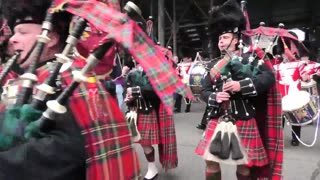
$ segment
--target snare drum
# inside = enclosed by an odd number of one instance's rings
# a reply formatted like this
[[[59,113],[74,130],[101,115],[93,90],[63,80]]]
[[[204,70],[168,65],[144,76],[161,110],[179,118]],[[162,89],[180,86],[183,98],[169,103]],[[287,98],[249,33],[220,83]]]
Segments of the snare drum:
[[[308,93],[312,96],[318,96],[317,87],[316,82],[313,80],[309,81],[311,82],[301,82],[301,88],[303,91],[310,92]]]
[[[192,64],[192,65],[189,72],[189,86],[194,96],[195,95],[200,95],[202,88],[203,83],[204,81],[204,77],[206,70],[205,71],[206,63],[206,62],[201,61],[197,61]]]
[[[317,85],[315,81],[313,80],[311,80],[311,81],[307,83],[305,82],[301,82],[301,89],[304,91],[308,92],[310,95],[312,100],[316,106],[317,108],[319,105],[319,98],[318,94]]]
[[[311,123],[317,119],[318,115],[318,110],[315,105],[313,101],[312,101],[308,92],[302,91],[298,91],[287,95],[282,98],[282,108],[284,115],[285,118],[291,125],[296,126],[304,126]]]

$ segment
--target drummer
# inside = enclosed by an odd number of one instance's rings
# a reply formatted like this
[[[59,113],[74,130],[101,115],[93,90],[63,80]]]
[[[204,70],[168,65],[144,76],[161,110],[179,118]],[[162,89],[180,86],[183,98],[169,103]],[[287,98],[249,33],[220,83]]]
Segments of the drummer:
[[[182,79],[183,83],[184,82],[187,86],[189,82],[189,70],[190,70],[195,54],[194,56],[194,51],[189,47],[181,47],[182,60],[181,61],[177,66],[177,72]],[[178,94],[176,96],[174,108],[174,112],[177,113],[181,112],[181,110],[182,96]],[[191,100],[187,98],[185,98],[186,107],[185,111],[186,113],[190,112],[191,104]]]
[[[312,79],[311,78],[306,70],[306,65],[303,61],[298,61],[294,55],[290,53],[289,49],[285,49],[289,47],[287,47],[284,41],[280,40],[279,40],[277,45],[275,46],[273,50],[273,54],[274,56],[278,56],[279,62],[279,64],[274,65],[274,67],[276,71],[276,75],[279,88],[281,92],[282,97],[283,97],[288,94],[289,88],[291,86],[295,87],[299,90],[301,90],[301,81],[304,82],[308,82]],[[292,136],[291,145],[294,146],[298,146],[299,144],[297,137],[300,138],[301,134],[301,126],[292,126],[292,131],[293,129]],[[284,123],[284,118],[283,121]]]
[[[316,62],[309,58],[311,56],[313,56],[311,52],[310,51],[308,52],[305,50],[300,53],[301,59],[299,60],[303,62],[306,64],[306,68],[305,68],[312,80],[309,82],[304,84],[306,84],[309,92],[311,96],[312,96],[317,100],[320,93],[319,91],[320,89],[320,64]],[[304,42],[305,47],[309,49],[310,47],[308,42]],[[303,89],[303,83],[302,85],[302,89]],[[317,102],[314,103],[317,104]],[[309,87],[312,86],[311,88]]]

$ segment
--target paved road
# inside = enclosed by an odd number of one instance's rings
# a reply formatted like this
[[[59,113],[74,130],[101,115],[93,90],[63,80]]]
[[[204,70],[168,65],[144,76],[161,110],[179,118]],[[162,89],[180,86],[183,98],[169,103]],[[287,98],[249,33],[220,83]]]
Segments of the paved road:
[[[200,121],[205,105],[202,103],[192,104],[191,113],[179,113],[174,115],[176,128],[178,147],[178,151],[179,163],[177,168],[166,173],[161,170],[157,180],[204,180],[204,172],[205,164],[201,157],[195,154],[194,150],[202,134],[202,131],[196,129],[195,126]],[[310,148],[301,145],[297,147],[290,146],[291,132],[288,125],[285,128],[285,141],[284,164],[284,170],[283,172],[285,180],[320,180],[320,175],[317,176],[317,173],[320,173],[320,141],[318,140],[314,146]],[[316,122],[312,125],[308,125],[302,129],[302,139],[310,144],[313,140],[316,127]],[[222,166],[222,178],[228,180],[232,180],[236,179],[234,173],[236,168],[232,166]],[[140,157],[143,175],[146,173],[147,169],[146,161],[140,146],[137,146],[137,150]],[[158,168],[160,169],[160,165],[158,162]]]

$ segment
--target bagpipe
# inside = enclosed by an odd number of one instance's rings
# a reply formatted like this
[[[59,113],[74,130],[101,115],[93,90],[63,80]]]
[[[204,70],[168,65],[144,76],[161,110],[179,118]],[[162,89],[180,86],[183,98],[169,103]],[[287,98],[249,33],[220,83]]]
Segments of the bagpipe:
[[[143,98],[137,98],[133,103],[127,104],[128,108],[126,112],[125,113],[125,117],[129,125],[130,130],[133,143],[134,142],[138,142],[141,138],[140,131],[139,133],[137,125],[138,115],[138,111],[150,111],[152,107],[152,105],[151,104],[146,102]],[[129,15],[134,18],[133,19],[146,33],[151,40],[153,40],[152,35],[152,22],[150,18],[148,21],[145,20],[139,7],[132,2],[128,1],[124,7],[124,12],[128,15]],[[127,73],[126,78],[126,82],[128,86],[129,83],[131,87],[138,86],[143,86],[150,85],[148,79],[145,74],[142,70],[137,69],[137,65],[135,63],[135,67]],[[166,55],[163,51],[162,52]],[[131,93],[134,93],[134,89],[133,92]]]
[[[207,152],[205,154],[205,158],[208,160],[212,160],[218,162],[225,162],[241,164],[246,162],[246,158],[244,149],[240,146],[240,140],[235,124],[236,121],[229,112],[230,112],[230,103],[228,100],[227,102],[223,102],[222,107],[224,114],[218,118],[218,123],[213,135],[210,140],[211,142]],[[221,78],[224,83],[230,80],[230,76],[229,69],[227,69],[227,66],[230,66],[232,61],[241,65],[240,59],[236,54],[232,53],[227,50],[224,51],[225,54],[222,59],[218,60],[216,64],[210,69],[209,74],[211,79],[213,80],[217,78]],[[230,153],[232,155],[230,158]]]
[[[249,52],[251,52],[249,56],[246,61],[245,59],[243,62],[244,57],[244,53],[238,54],[234,54],[236,53],[231,54],[229,51],[225,51],[227,54],[222,57],[222,59],[218,60],[216,64],[210,69],[210,75],[211,79],[213,79],[222,75],[223,76],[227,76],[228,79],[232,74],[232,79],[235,80],[239,80],[243,79],[247,77],[251,77],[255,75],[260,72],[260,68],[263,63],[267,63],[268,67],[273,68],[268,62],[269,61],[264,61],[267,59],[267,55],[270,51],[279,37],[279,33],[274,36],[273,40],[269,43],[269,45],[264,51],[260,49],[257,48],[257,45],[260,39],[261,35],[260,34],[251,47],[249,47]],[[282,23],[279,24],[279,29],[282,29],[284,27]],[[240,56],[238,55],[242,55],[242,57]]]
[[[113,46],[113,42],[109,41],[103,42],[104,40],[101,41],[99,46],[86,59],[86,65],[79,71],[73,71],[74,79],[61,93],[56,91],[61,88],[57,86],[56,81],[61,73],[72,67],[75,50],[76,45],[83,34],[87,26],[87,22],[84,18],[78,17],[74,18],[75,22],[73,27],[66,40],[66,44],[61,54],[55,54],[56,57],[49,75],[42,84],[34,87],[36,85],[38,80],[36,72],[38,62],[46,44],[50,41],[48,35],[52,29],[52,23],[51,23],[53,14],[54,2],[48,10],[44,21],[42,25],[42,33],[37,36],[37,40],[28,54],[30,53],[31,63],[26,73],[20,76],[22,80],[22,89],[18,94],[13,106],[6,111],[5,117],[2,123],[0,139],[0,150],[8,149],[8,148],[26,140],[32,137],[37,137],[41,136],[41,132],[48,132],[55,124],[54,120],[55,114],[62,114],[68,111],[66,107],[68,100],[80,83],[87,82],[86,74],[92,70],[105,55],[109,49]],[[3,71],[1,72],[0,77],[2,83],[7,74],[20,56],[20,52],[18,50],[8,61]],[[9,129],[8,126],[17,126],[22,128],[18,133]],[[34,89],[36,89],[35,94],[33,95]]]
[[[57,89],[56,82],[62,66],[67,66],[63,69],[69,68],[68,66],[71,66],[72,61],[70,56],[73,52],[75,47],[87,24],[85,20],[81,18],[77,20],[73,29],[70,33],[66,41],[66,44],[61,54],[56,54],[56,58],[53,64],[54,67],[50,74],[43,83],[36,87],[36,94],[33,95],[34,87],[38,80],[36,71],[40,57],[44,49],[45,44],[51,40],[48,36],[52,28],[52,22],[53,12],[51,10],[54,6],[53,2],[51,6],[48,10],[44,21],[42,25],[42,33],[37,36],[37,40],[28,54],[30,54],[31,62],[28,71],[19,77],[22,81],[22,89],[18,94],[14,105],[6,111],[5,117],[2,123],[1,133],[2,133],[1,140],[6,141],[11,140],[11,143],[0,143],[5,146],[0,147],[1,150],[6,149],[15,144],[34,136],[30,133],[33,132],[43,130],[44,125],[43,124],[36,126],[33,123],[34,120],[39,118],[41,114],[47,107],[47,101],[53,99]],[[1,73],[1,80],[6,75],[20,55],[20,52],[16,52],[8,61],[5,69]],[[10,131],[7,126],[19,126],[23,129],[18,133],[15,131]]]

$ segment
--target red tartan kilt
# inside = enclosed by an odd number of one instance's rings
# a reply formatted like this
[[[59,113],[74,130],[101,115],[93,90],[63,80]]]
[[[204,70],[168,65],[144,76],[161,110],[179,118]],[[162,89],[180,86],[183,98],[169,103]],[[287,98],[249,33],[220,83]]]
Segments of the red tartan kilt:
[[[160,129],[155,110],[154,110],[148,114],[144,114],[140,113],[138,114],[137,127],[139,132],[141,136],[141,140],[138,142],[142,145],[148,146],[151,145],[160,144],[161,140],[160,139]]]
[[[252,119],[244,121],[237,120],[236,124],[237,128],[241,141],[242,145],[245,149],[248,155],[248,166],[263,166],[267,164],[268,164],[268,160],[266,151],[263,145],[258,129],[256,122],[254,118],[252,118]],[[211,142],[209,141],[211,140],[217,125],[217,119],[211,119],[211,120],[208,124],[207,128],[195,151],[195,153],[201,156],[205,155],[204,154],[205,149],[207,149]]]
[[[81,128],[81,132],[85,139],[86,147],[86,172],[87,180],[125,180],[138,179],[140,176],[140,170],[139,161],[130,136],[128,125],[115,99],[109,93],[104,90],[99,82],[95,83],[82,83],[72,97],[69,98],[69,104],[77,122]],[[68,77],[73,77],[69,75]]]

